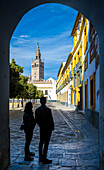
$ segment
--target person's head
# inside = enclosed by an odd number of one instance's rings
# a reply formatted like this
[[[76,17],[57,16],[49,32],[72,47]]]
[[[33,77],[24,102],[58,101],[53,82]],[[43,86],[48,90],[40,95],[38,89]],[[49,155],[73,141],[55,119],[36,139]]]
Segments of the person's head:
[[[43,105],[47,104],[46,103],[46,97],[41,97],[40,99],[40,103]]]
[[[25,113],[32,113],[32,102],[27,102],[25,106],[25,111],[24,109]]]

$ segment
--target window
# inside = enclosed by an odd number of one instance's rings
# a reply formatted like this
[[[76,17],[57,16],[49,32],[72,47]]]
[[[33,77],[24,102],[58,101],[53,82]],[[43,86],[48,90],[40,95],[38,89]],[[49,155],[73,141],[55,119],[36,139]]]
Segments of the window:
[[[81,83],[81,70],[80,70],[77,75],[77,85],[78,87]]]
[[[85,108],[88,108],[88,78],[85,82]]]
[[[90,21],[90,23],[89,27],[90,25],[89,30],[89,40],[91,43],[92,39],[92,38],[94,30],[93,26]]]
[[[77,87],[76,86],[76,77],[74,77],[74,87],[73,88]]]
[[[96,55],[95,40],[93,40],[90,46],[89,53],[89,62],[90,64]]]
[[[93,106],[93,78],[90,83],[91,87],[91,106]]]
[[[45,90],[45,95],[48,95],[48,90]]]
[[[84,70],[85,72],[88,67],[88,52],[87,54],[84,61]]]
[[[84,32],[84,55],[86,52],[88,47],[88,43],[87,30],[87,20],[85,25]]]
[[[90,76],[90,108],[91,110],[95,110],[95,73],[92,73],[94,74]]]

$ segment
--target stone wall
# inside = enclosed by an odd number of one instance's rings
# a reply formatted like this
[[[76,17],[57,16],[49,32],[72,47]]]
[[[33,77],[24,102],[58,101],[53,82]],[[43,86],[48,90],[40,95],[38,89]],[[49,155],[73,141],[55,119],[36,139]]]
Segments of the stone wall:
[[[91,109],[85,109],[85,114],[86,118],[93,124],[94,128],[95,126],[98,130],[99,128],[99,112],[90,110]]]

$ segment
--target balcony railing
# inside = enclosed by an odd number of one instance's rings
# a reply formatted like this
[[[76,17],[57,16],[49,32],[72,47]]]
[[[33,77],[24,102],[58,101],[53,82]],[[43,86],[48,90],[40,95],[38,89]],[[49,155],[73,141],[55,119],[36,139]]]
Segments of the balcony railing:
[[[76,72],[80,71],[79,70],[79,63],[77,63],[76,66]]]
[[[77,85],[78,87],[81,83],[81,70],[77,75]]]
[[[79,70],[82,66],[81,61],[81,58],[79,58]]]
[[[69,82],[70,78],[71,77],[67,75],[67,82]]]
[[[56,91],[57,94],[62,88],[63,88],[67,85],[70,80],[70,75],[67,75],[67,77],[59,87]]]
[[[74,84],[73,88],[77,87],[76,86],[75,81],[75,76],[73,82],[74,80],[74,83],[73,86]]]
[[[76,73],[75,70],[75,66],[73,69],[73,75],[77,74]]]
[[[70,70],[70,79],[72,79],[72,72]]]

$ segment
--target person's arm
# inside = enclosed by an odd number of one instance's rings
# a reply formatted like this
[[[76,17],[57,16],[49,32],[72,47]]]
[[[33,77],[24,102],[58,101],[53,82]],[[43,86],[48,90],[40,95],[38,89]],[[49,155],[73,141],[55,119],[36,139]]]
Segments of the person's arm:
[[[39,119],[39,114],[36,108],[35,113],[35,119],[36,123],[40,126]]]

